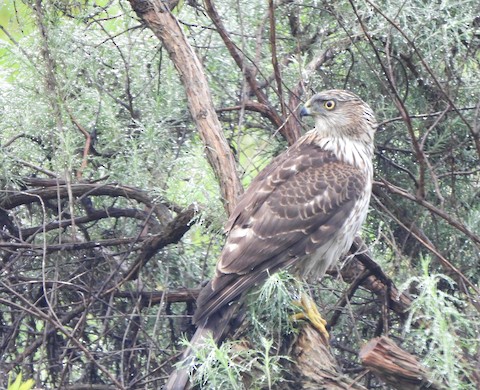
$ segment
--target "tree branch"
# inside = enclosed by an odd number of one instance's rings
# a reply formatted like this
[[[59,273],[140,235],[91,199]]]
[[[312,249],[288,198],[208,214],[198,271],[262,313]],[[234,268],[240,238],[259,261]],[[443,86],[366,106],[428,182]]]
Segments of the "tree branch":
[[[398,347],[392,340],[386,337],[379,337],[371,340],[362,348],[359,355],[363,365],[368,368],[376,375],[383,380],[389,385],[397,389],[404,390],[446,390],[445,386],[432,382],[431,375],[418,361],[414,356]]]
[[[181,213],[165,227],[164,231],[158,234],[153,236],[145,242],[141,252],[131,267],[125,274],[123,280],[126,281],[135,279],[138,277],[138,273],[149,260],[162,248],[170,244],[177,243],[190,228],[192,220],[195,214],[195,207],[189,207]]]
[[[236,164],[215,111],[208,83],[202,66],[195,52],[189,43],[177,20],[170,11],[166,3],[159,0],[130,0],[131,7],[160,40],[166,49],[180,76],[181,81],[185,89],[190,112],[205,146],[205,152],[208,160],[220,184],[220,189],[225,208],[228,214],[232,212],[238,196],[244,191],[236,172]]]
[[[252,66],[245,63],[245,57],[232,40],[229,35],[216,8],[211,0],[205,0],[206,11],[217,29],[217,31],[224,42],[227,49],[234,60],[238,67],[244,74],[250,89],[258,100],[259,104],[263,105],[265,108],[262,112],[273,124],[287,141],[289,145],[293,144],[299,136],[294,130],[290,129],[286,125],[285,119],[280,116],[273,107],[264,91],[260,87],[256,79],[254,69]]]

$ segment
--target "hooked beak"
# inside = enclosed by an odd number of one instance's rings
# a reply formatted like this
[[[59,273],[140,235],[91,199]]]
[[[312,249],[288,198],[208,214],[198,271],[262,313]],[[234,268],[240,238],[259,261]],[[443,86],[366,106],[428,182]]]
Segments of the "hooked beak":
[[[311,115],[309,110],[307,106],[303,106],[300,111],[299,116],[300,114],[300,117],[308,116]]]
[[[305,116],[310,116],[311,114],[310,108],[311,100],[310,98],[303,106],[300,111],[299,114],[301,118]]]

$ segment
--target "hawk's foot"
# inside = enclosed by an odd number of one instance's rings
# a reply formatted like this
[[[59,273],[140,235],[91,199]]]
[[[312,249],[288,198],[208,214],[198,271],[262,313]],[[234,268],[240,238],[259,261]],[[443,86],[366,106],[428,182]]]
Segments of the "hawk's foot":
[[[329,335],[326,328],[327,322],[324,320],[319,312],[317,307],[313,300],[305,294],[302,294],[300,301],[295,302],[303,311],[292,316],[292,319],[297,320],[308,320],[312,325],[322,336],[327,343],[329,339]]]

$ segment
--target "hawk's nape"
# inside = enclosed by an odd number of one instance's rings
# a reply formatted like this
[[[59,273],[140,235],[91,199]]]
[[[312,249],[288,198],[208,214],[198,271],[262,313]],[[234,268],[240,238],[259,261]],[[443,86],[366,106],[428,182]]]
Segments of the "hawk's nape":
[[[246,293],[276,271],[288,268],[306,280],[316,280],[343,255],[347,252],[366,217],[371,193],[373,171],[372,160],[374,147],[373,140],[377,125],[371,108],[353,93],[342,90],[331,90],[316,94],[305,105],[300,114],[314,116],[316,127],[308,132],[260,172],[240,199],[227,224],[227,240],[219,259],[214,277],[201,291],[197,301],[197,309],[193,319],[198,328],[191,342],[191,347],[184,352],[183,358],[187,363],[193,348],[201,346],[203,340],[210,334],[218,343],[228,333],[231,322]],[[164,389],[183,390],[188,383],[188,367],[183,367],[172,374]]]

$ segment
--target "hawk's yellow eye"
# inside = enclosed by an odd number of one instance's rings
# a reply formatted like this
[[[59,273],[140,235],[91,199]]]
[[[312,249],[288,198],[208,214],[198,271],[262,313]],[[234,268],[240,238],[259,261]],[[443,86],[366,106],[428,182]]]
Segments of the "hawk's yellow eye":
[[[328,110],[333,110],[335,107],[335,101],[333,100],[328,100],[323,103],[324,107]]]

